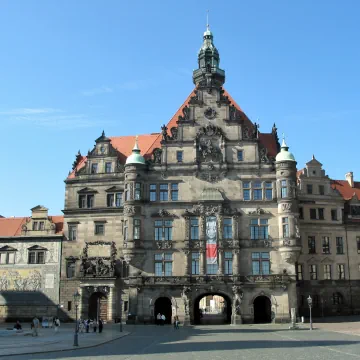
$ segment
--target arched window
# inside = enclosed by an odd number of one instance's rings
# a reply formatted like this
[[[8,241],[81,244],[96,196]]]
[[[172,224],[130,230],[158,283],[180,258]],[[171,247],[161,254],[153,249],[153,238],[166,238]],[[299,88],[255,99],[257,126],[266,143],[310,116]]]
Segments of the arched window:
[[[339,305],[343,304],[343,295],[342,297],[341,293],[337,292],[335,293],[333,293],[333,304],[335,305]]]

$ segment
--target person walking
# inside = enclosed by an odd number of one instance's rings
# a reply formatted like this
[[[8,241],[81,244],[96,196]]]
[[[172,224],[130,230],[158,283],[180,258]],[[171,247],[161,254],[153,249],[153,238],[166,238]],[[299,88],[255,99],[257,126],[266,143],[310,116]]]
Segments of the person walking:
[[[36,336],[36,337],[38,336],[38,332],[39,324],[40,324],[39,319],[35,316],[32,321],[33,330],[32,335],[32,336]]]
[[[103,322],[100,318],[99,320],[99,333],[102,333],[103,329]]]
[[[93,332],[96,333],[97,329],[97,325],[98,325],[96,320],[94,320],[93,323]]]
[[[163,326],[165,324],[166,318],[164,314],[162,314],[161,317],[161,325]]]
[[[86,333],[89,333],[90,323],[90,319],[86,319],[88,320],[85,320],[85,325]]]
[[[161,324],[161,315],[162,314],[158,313],[156,319],[158,320],[156,321],[158,326],[159,325]]]
[[[55,333],[58,333],[60,325],[60,321],[58,317],[55,317],[54,322],[54,329]]]
[[[175,329],[179,329],[179,320],[178,316],[175,316],[174,319],[174,327]]]

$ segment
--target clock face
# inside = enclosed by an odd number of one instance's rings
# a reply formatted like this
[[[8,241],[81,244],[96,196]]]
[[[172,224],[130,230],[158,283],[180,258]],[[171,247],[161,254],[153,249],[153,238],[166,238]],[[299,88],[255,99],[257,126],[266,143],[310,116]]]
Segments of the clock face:
[[[106,149],[105,148],[104,146],[101,146],[100,149],[101,154],[104,154]]]

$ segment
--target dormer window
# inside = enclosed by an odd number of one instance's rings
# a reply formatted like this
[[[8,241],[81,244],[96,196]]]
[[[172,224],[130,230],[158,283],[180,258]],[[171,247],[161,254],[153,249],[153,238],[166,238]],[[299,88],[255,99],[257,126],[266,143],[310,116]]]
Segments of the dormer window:
[[[32,228],[33,231],[43,231],[45,229],[45,225],[44,221],[33,221]]]
[[[93,163],[92,165],[91,163],[91,174],[97,174],[98,170],[98,165],[97,163]]]
[[[106,162],[105,165],[105,173],[111,173],[112,171],[112,163],[110,162]]]

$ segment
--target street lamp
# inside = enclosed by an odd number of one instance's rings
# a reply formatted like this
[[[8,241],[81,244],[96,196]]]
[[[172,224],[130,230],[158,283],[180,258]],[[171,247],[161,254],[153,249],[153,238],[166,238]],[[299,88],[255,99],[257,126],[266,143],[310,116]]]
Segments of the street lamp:
[[[80,298],[80,295],[78,291],[77,290],[73,296],[74,298],[75,308],[76,316],[75,329],[74,338],[74,342],[73,346],[79,346],[78,341],[78,310]]]
[[[313,302],[311,297],[309,294],[309,297],[307,299],[308,304],[310,313],[310,330],[313,330],[312,319],[311,308],[312,310],[312,304]]]

